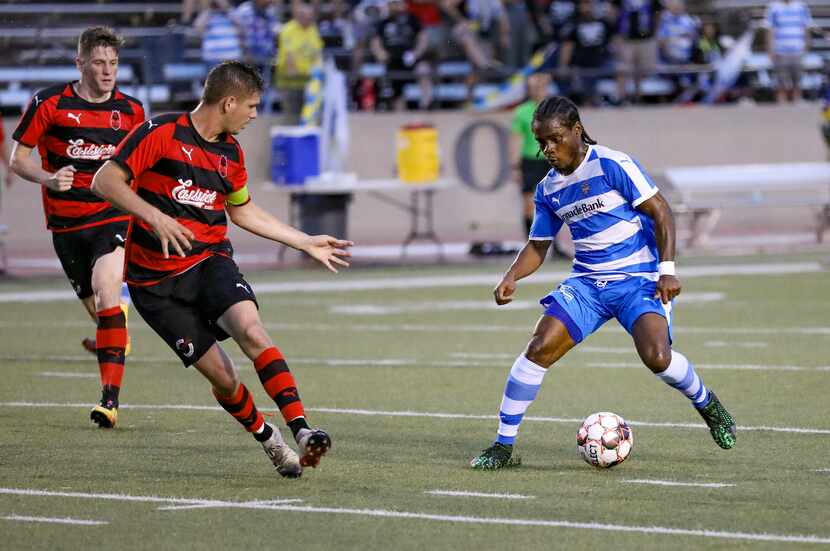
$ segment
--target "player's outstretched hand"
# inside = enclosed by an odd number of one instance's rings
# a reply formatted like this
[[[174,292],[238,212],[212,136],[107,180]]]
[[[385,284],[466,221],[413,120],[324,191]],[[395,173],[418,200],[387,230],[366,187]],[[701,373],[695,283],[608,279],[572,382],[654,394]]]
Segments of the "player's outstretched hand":
[[[327,235],[317,235],[315,236],[310,236],[307,244],[302,250],[308,254],[313,258],[319,261],[331,271],[337,273],[338,271],[334,264],[348,268],[349,264],[344,258],[348,258],[352,255],[347,249],[355,244],[351,241],[343,240]]]
[[[494,297],[497,305],[505,305],[512,301],[512,298],[517,286],[515,279],[509,276],[505,276],[494,290]]]
[[[678,295],[680,294],[682,288],[679,280],[676,276],[670,275],[661,275],[656,285],[655,297],[659,297],[663,304],[667,304]]]
[[[191,230],[177,222],[175,219],[158,211],[153,220],[148,222],[152,225],[154,231],[160,240],[162,247],[164,258],[169,258],[169,252],[171,248],[180,256],[184,258],[186,254],[192,247],[191,242],[196,238]]]
[[[55,172],[49,179],[44,182],[44,185],[51,190],[59,192],[64,192],[69,190],[72,186],[74,175],[76,171],[75,167],[71,165],[67,165]]]

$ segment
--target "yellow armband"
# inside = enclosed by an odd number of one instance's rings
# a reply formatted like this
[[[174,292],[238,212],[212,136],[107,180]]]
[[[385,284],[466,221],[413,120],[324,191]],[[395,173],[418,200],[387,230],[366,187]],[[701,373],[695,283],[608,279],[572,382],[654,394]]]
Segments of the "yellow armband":
[[[250,197],[247,186],[240,189],[229,194],[226,199],[226,204],[233,206],[241,206],[245,204],[250,201]]]

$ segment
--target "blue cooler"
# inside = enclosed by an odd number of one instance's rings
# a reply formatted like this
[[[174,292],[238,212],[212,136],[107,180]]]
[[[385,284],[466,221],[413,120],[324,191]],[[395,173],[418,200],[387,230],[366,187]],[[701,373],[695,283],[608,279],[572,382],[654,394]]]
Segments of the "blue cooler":
[[[320,176],[320,129],[311,127],[289,126],[271,127],[271,178],[274,183],[282,185],[302,185],[308,177]]]

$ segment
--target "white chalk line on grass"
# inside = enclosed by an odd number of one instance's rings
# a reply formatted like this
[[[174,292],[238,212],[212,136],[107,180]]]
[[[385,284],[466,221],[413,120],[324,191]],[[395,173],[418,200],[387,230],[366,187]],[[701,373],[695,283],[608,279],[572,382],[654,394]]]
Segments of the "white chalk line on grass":
[[[306,411],[342,415],[362,415],[367,416],[448,419],[483,420],[491,421],[498,419],[498,415],[490,415],[436,412],[400,411],[318,407],[306,407]],[[176,410],[225,412],[221,407],[208,405],[170,404],[136,404],[120,403],[119,409],[152,410]],[[94,404],[85,403],[9,401],[0,403],[0,407],[85,409]],[[751,426],[738,425],[738,431],[757,431],[802,434],[830,434],[830,429],[799,427]],[[696,429],[707,428],[705,424],[697,423],[633,421],[628,419],[628,425],[661,428],[681,428]],[[536,422],[573,424],[582,422],[584,418],[526,416],[523,421]],[[272,408],[258,408],[262,411],[277,411]]]
[[[655,535],[680,535],[710,538],[789,543],[801,543],[830,544],[830,537],[815,535],[795,535],[680,528],[657,526],[644,526],[590,522],[580,522],[564,520],[464,516],[377,509],[361,509],[282,504],[248,503],[227,501],[228,507],[237,508],[284,511],[308,513],[352,515],[366,517],[419,520],[465,524],[527,526],[635,533]],[[196,504],[206,503],[217,504],[218,500],[167,498],[155,496],[142,496],[69,492],[54,492],[50,491],[12,488],[0,488],[0,494],[124,501],[131,502]]]
[[[442,276],[390,277],[307,281],[296,281],[261,283],[256,285],[254,289],[257,295],[284,293],[296,294],[301,293],[344,292],[367,290],[422,289],[427,288],[450,287],[485,286],[490,288],[498,282],[498,276],[494,274],[481,274],[474,273]],[[684,267],[682,278],[717,276],[796,274],[821,272],[825,270],[820,262],[799,262],[793,263],[729,264]],[[77,296],[70,290],[60,291],[0,292],[0,302],[29,302],[74,301]],[[525,279],[523,284],[555,284],[567,278],[570,272],[538,272]]]
[[[44,377],[63,378],[93,378],[95,379],[99,378],[99,374],[95,373],[62,372],[56,372],[51,371],[47,372],[42,372],[37,374]]]
[[[638,479],[625,479],[621,482],[627,483],[666,486],[691,487],[716,488],[736,487],[736,484],[730,483],[706,483],[684,482],[660,480]]]
[[[424,493],[429,495],[455,497],[472,497],[491,498],[517,500],[533,499],[537,496],[531,496],[516,494],[486,493],[463,491],[439,490],[424,491]]]
[[[48,517],[22,516],[21,515],[12,514],[1,517],[4,520],[26,522],[53,523],[74,525],[91,526],[106,525],[110,523],[106,521],[76,519],[65,517],[64,518]]]
[[[420,360],[412,358],[321,358],[293,357],[288,360],[289,364],[335,367],[432,367],[443,368],[460,367],[467,368],[508,366],[507,358],[494,357],[490,360],[475,359]],[[703,364],[695,364],[696,369],[705,370],[773,371],[794,372],[830,372],[830,366],[809,366],[758,364]],[[27,363],[40,362],[68,362],[95,363],[94,355],[30,355],[0,354],[0,361],[23,362]],[[584,369],[588,368],[609,369],[644,369],[640,362],[581,362],[573,358],[565,358],[559,368],[566,369]],[[134,356],[127,361],[132,364],[181,364],[174,355],[166,356],[146,357]],[[62,377],[95,377],[90,374],[70,374],[73,372],[61,372],[49,371],[40,373],[41,376]],[[245,366],[250,363],[248,359],[235,357],[231,359],[239,366]],[[618,352],[609,347],[598,353],[623,353],[622,349]]]
[[[292,503],[302,503],[303,499],[284,499],[282,500],[256,500],[237,503],[231,502],[211,500],[198,502],[190,504],[171,505],[157,508],[158,510],[165,511],[187,510],[196,509],[219,508],[250,508],[262,505],[266,506],[287,504]]]

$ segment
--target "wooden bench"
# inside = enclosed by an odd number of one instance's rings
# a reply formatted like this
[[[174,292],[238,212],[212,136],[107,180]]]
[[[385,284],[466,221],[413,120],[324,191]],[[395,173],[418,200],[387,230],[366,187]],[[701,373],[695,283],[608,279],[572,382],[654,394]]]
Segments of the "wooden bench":
[[[804,162],[799,163],[734,165],[693,167],[675,167],[666,169],[664,175],[670,186],[675,199],[674,210],[679,214],[693,216],[691,246],[704,244],[708,238],[723,209],[755,207],[791,207],[806,206],[819,208],[816,232],[817,241],[822,242],[826,231],[830,226],[830,162]]]

